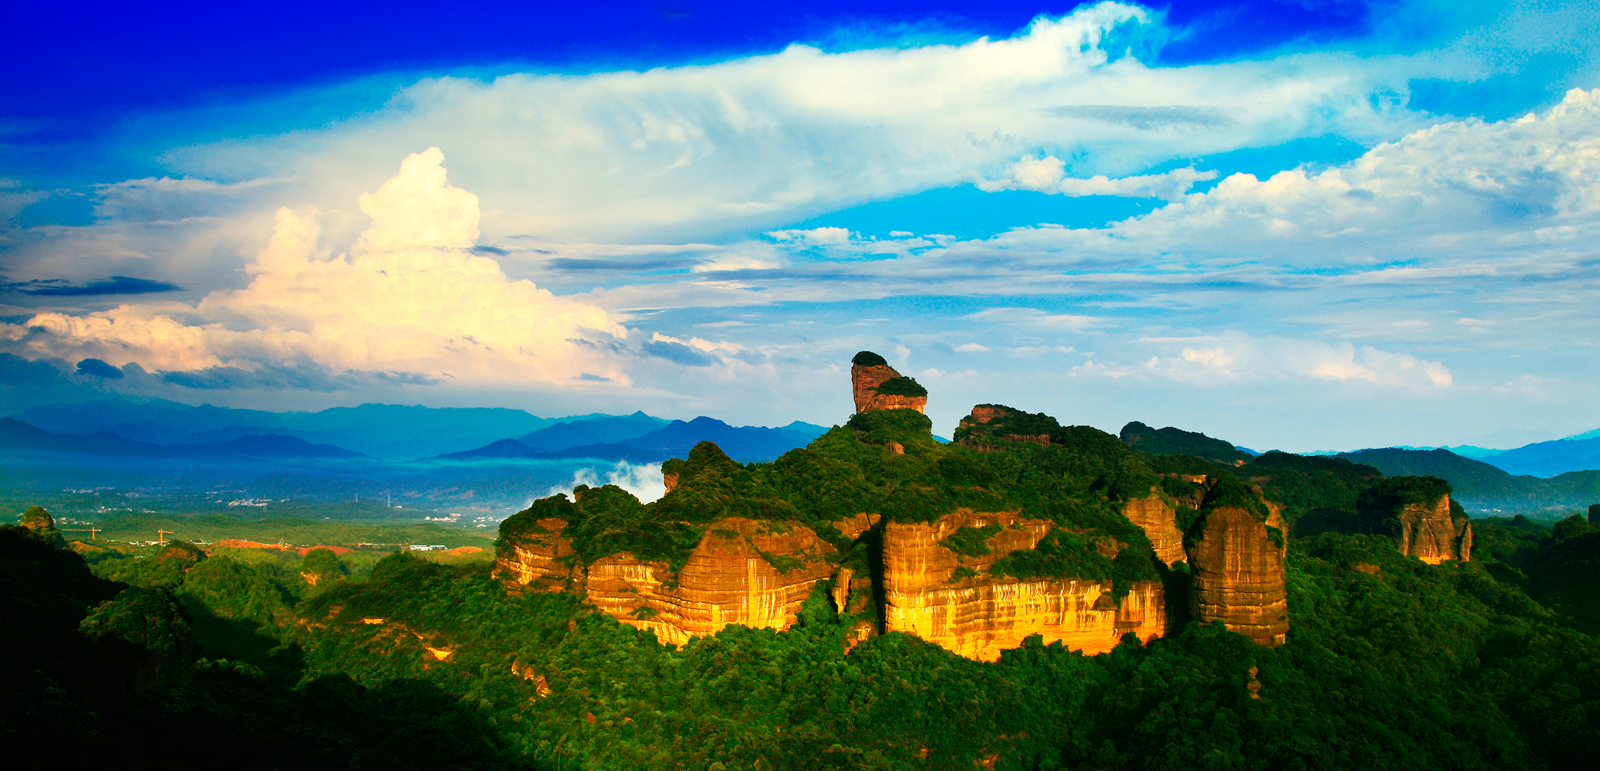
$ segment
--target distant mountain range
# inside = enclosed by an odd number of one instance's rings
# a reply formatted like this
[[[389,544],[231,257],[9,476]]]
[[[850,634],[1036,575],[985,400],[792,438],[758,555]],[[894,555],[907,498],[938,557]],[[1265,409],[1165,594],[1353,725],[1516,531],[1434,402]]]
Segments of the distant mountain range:
[[[182,444],[166,446],[134,440],[109,432],[101,431],[85,435],[63,435],[51,433],[12,418],[0,418],[0,449],[107,456],[128,455],[144,457],[210,458],[364,458],[369,456],[331,445],[309,443],[299,438],[272,434],[243,436],[224,442],[209,444]]]
[[[1589,504],[1600,503],[1600,469],[1600,437],[1581,435],[1573,438],[1533,444],[1480,459],[1468,458],[1444,448],[1381,448],[1339,453],[1319,453],[1375,467],[1386,477],[1409,475],[1433,475],[1450,482],[1455,499],[1474,512],[1523,512],[1585,510]],[[1191,455],[1226,464],[1249,462],[1249,452],[1223,440],[1170,427],[1157,430],[1138,422],[1129,423],[1121,432],[1122,440],[1133,449],[1160,455]],[[1568,468],[1575,465],[1580,467],[1548,478],[1513,473],[1506,468]]]
[[[620,416],[596,414],[558,419],[542,418],[514,409],[442,409],[373,404],[308,413],[280,413],[156,402],[141,403],[107,400],[88,404],[39,406],[0,420],[0,449],[110,456],[213,458],[377,458],[391,461],[424,458],[586,458],[651,462],[685,456],[698,441],[713,440],[732,457],[743,460],[770,460],[823,434],[827,428],[797,421],[781,428],[735,427],[708,417],[675,422],[638,412]]]
[[[279,413],[157,401],[139,403],[122,400],[106,400],[82,404],[55,404],[28,409],[10,417],[54,434],[83,435],[105,432],[140,442],[165,446],[188,444],[214,445],[253,435],[277,435],[297,438],[311,444],[329,444],[382,459],[401,460],[432,456],[479,446],[502,437],[522,435],[557,423],[557,419],[537,417],[522,410],[498,408],[440,408],[371,404],[312,412]]]
[[[1564,473],[1547,479],[1524,475],[1516,476],[1485,462],[1463,457],[1445,449],[1419,450],[1384,448],[1342,453],[1337,456],[1376,467],[1386,476],[1409,475],[1433,475],[1449,481],[1454,489],[1454,498],[1470,510],[1522,511],[1546,509],[1584,509],[1589,505],[1600,501],[1600,470],[1581,470]]]
[[[664,421],[639,413],[631,415],[558,424],[515,439],[502,439],[473,450],[449,454],[442,457],[453,459],[524,457],[535,458],[590,458],[639,462],[656,462],[675,457],[686,457],[690,449],[701,441],[714,441],[728,456],[741,461],[769,461],[792,449],[803,447],[828,430],[824,427],[797,421],[780,428],[754,427],[735,427],[708,417],[699,417],[691,421]]]

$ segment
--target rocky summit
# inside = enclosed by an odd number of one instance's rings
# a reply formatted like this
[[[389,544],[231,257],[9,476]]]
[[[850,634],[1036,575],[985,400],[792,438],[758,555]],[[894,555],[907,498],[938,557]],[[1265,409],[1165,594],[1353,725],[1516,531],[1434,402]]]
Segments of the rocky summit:
[[[903,377],[880,356],[869,351],[861,351],[853,358],[851,374],[853,395],[857,414],[873,410],[902,409],[911,409],[920,413],[924,411],[927,399],[927,391],[912,378]]]
[[[952,444],[939,444],[923,411],[927,393],[870,351],[852,361],[851,386],[857,411],[844,425],[770,463],[736,464],[711,442],[662,465],[668,492],[646,505],[618,487],[584,488],[538,501],[501,525],[496,574],[516,591],[567,592],[627,624],[651,631],[663,642],[682,643],[734,624],[787,630],[811,597],[821,597],[852,624],[851,642],[894,631],[915,635],[968,658],[991,661],[1032,637],[1092,654],[1109,651],[1130,634],[1143,642],[1170,634],[1188,620],[1219,623],[1266,647],[1284,644],[1292,624],[1285,583],[1285,540],[1298,511],[1274,486],[1275,473],[1193,457],[1136,453],[1114,435],[1001,405],[979,404],[958,424]],[[1400,488],[1363,497],[1363,516],[1393,530],[1403,552],[1427,561],[1468,558],[1471,528],[1445,497]]]

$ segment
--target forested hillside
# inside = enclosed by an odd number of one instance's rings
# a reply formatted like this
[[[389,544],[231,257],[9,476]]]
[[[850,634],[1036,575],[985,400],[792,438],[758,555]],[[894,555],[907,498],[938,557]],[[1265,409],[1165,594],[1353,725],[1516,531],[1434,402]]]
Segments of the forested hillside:
[[[481,563],[451,566],[394,553],[362,576],[327,550],[262,562],[174,543],[142,558],[101,552],[86,561],[63,546],[42,512],[21,527],[0,528],[1,709],[6,741],[26,768],[56,765],[66,747],[77,762],[137,767],[238,767],[863,769],[978,768],[1566,768],[1581,764],[1600,733],[1600,610],[1594,603],[1600,536],[1578,518],[1549,529],[1528,520],[1473,519],[1473,557],[1432,565],[1401,554],[1387,519],[1363,520],[1362,508],[1433,499],[1442,480],[1407,482],[1374,498],[1378,470],[1340,460],[1269,453],[1237,466],[1186,456],[1129,453],[1115,437],[1026,415],[957,434],[966,444],[917,443],[900,413],[872,413],[773,464],[740,464],[712,456],[667,469],[683,475],[660,509],[690,530],[727,506],[776,522],[792,511],[821,528],[838,512],[876,510],[889,520],[914,524],[938,506],[984,506],[984,496],[1021,496],[1033,460],[1059,463],[1064,495],[1021,506],[1058,506],[1064,523],[1099,521],[1122,541],[1139,539],[1114,506],[1129,485],[1155,484],[1172,501],[1185,533],[1225,504],[1248,508],[1265,499],[1282,512],[1289,630],[1285,644],[1267,648],[1217,622],[1180,624],[1148,643],[1130,636],[1109,653],[1093,656],[1035,637],[982,662],[905,631],[857,637],[858,620],[818,581],[786,631],[732,625],[673,646],[566,591],[531,591]],[[578,554],[655,549],[668,562],[684,548],[672,531],[627,529],[644,510],[584,497],[571,519]],[[1036,424],[1059,440],[1040,445],[1004,438]],[[1186,565],[1167,571],[1144,546],[1149,570],[1181,588]],[[873,492],[888,481],[922,503]],[[151,752],[156,735],[174,749]]]

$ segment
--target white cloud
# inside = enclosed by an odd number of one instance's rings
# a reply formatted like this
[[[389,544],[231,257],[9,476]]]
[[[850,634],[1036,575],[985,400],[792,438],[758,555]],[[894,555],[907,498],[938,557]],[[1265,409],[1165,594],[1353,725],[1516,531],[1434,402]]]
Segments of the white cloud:
[[[1120,42],[1129,34],[1155,39],[1165,33],[1159,18],[1136,6],[1104,2],[1056,19],[1041,17],[1014,39],[829,53],[798,44],[777,53],[705,65],[579,75],[508,74],[487,82],[465,77],[430,78],[406,86],[381,110],[317,129],[175,149],[164,160],[186,175],[215,179],[296,176],[309,194],[303,204],[333,207],[378,181],[377,174],[401,149],[436,144],[451,153],[453,174],[497,205],[484,211],[484,231],[493,242],[514,234],[583,239],[698,238],[784,224],[854,204],[984,179],[1027,153],[1074,158],[1072,176],[1126,176],[1164,161],[1329,134],[1376,142],[1423,124],[1401,105],[1409,79],[1451,74],[1435,57],[1364,60],[1343,54],[1306,54],[1243,62],[1167,67],[1137,61]]]
[[[967,318],[976,321],[1028,328],[1043,332],[1080,332],[1104,321],[1092,316],[1073,314],[1054,314],[1036,309],[1005,307],[988,309],[971,314]]]
[[[1141,175],[1111,179],[1101,174],[1085,179],[1065,176],[1065,162],[1053,156],[1038,158],[1027,156],[1009,167],[1005,178],[979,182],[976,186],[987,192],[1010,190],[1025,190],[1076,197],[1096,195],[1159,198],[1170,201],[1182,199],[1196,182],[1214,179],[1218,173],[1214,171],[1197,171],[1191,167],[1153,175]]]
[[[839,227],[821,227],[807,230],[784,230],[772,231],[766,234],[775,241],[808,246],[830,246],[845,245],[851,243],[854,234],[847,229]]]
[[[606,472],[603,481],[597,468],[586,468],[578,470],[568,482],[552,487],[545,493],[546,497],[558,494],[572,495],[574,488],[580,485],[597,487],[608,484],[618,486],[632,494],[642,502],[647,503],[657,500],[666,492],[665,483],[661,471],[661,464],[631,464],[626,461],[619,461],[615,467]]]
[[[275,366],[313,366],[332,371],[407,373],[472,385],[527,382],[562,383],[588,376],[626,383],[627,376],[603,347],[628,335],[603,309],[556,296],[530,282],[509,280],[494,260],[469,252],[478,233],[478,198],[447,183],[437,148],[406,157],[398,175],[358,201],[371,223],[347,253],[332,258],[320,239],[319,216],[279,209],[270,243],[245,270],[253,278],[245,289],[213,292],[193,307],[176,303],[129,304],[93,314],[39,313],[25,323],[0,326],[1,347],[29,358],[97,358],[119,366],[135,361],[147,369],[190,372],[223,366],[248,371]]]
[[[978,343],[969,343],[957,346],[953,350],[957,352],[987,352],[991,349]]]
[[[1258,380],[1308,379],[1416,389],[1450,388],[1453,384],[1452,372],[1440,362],[1424,360],[1412,355],[1383,350],[1368,345],[1277,337],[1255,337],[1242,332],[1230,331],[1218,336],[1187,339],[1146,339],[1141,342],[1169,347],[1182,345],[1174,355],[1153,357],[1141,364],[1141,369],[1153,374],[1186,381],[1215,383]]]
[[[730,254],[718,256],[706,261],[695,264],[691,270],[695,273],[746,270],[768,270],[782,267],[778,261],[747,254]]]

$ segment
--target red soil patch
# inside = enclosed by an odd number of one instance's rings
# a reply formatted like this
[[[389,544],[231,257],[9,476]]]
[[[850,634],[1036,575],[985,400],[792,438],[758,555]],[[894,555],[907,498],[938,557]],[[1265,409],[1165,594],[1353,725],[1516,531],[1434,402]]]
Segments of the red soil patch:
[[[271,544],[238,539],[221,539],[215,543],[214,548],[235,548],[281,550],[293,550],[303,556],[312,549],[327,549],[340,556],[350,553],[351,549],[346,547],[325,545],[321,546],[291,547],[285,544]]]
[[[283,544],[270,544],[238,539],[221,539],[215,543],[214,548],[235,548],[258,549],[284,550],[289,547]]]
[[[346,547],[326,545],[321,546],[299,547],[296,549],[302,556],[314,549],[326,549],[331,551],[337,555],[342,556],[351,552],[351,549]]]

